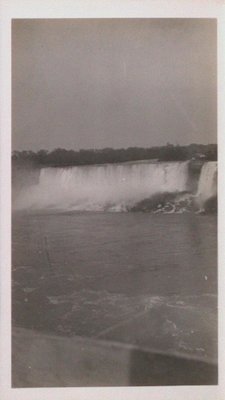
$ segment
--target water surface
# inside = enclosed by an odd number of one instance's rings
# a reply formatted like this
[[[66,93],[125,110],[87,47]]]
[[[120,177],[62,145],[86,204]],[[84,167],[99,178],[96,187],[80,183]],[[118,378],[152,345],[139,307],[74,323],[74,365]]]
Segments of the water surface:
[[[216,361],[217,333],[217,257],[216,216],[190,214],[157,215],[145,213],[106,213],[102,212],[70,213],[13,213],[13,232],[12,236],[13,250],[13,325],[66,336],[76,335],[120,342],[170,353],[177,353],[212,361]]]

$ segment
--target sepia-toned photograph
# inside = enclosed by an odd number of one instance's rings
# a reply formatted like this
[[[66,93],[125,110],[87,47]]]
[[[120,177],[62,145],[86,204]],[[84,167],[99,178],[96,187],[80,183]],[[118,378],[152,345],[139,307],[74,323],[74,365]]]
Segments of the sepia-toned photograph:
[[[12,265],[11,277],[12,293],[12,387],[17,388],[218,385],[217,176],[217,20],[213,18],[122,18],[16,19],[12,21]]]

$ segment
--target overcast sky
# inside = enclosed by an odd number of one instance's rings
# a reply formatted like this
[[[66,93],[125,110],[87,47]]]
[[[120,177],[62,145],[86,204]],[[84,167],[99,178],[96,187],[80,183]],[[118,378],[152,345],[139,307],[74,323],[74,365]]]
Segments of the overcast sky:
[[[116,148],[135,146],[148,147],[167,144],[212,143],[216,141],[216,21],[207,19],[78,19],[56,20],[14,20],[12,32],[13,78],[12,84],[13,88],[13,149],[22,150],[53,149],[59,147],[70,149],[112,147]]]

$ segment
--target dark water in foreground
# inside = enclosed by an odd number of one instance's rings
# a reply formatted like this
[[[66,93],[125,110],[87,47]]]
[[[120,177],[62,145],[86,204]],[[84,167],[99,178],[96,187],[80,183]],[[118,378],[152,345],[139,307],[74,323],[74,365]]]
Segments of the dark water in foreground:
[[[13,213],[13,232],[12,236],[13,258],[12,280],[13,284],[13,325],[66,336],[78,335],[138,345],[142,348],[156,349],[163,352],[177,353],[212,361],[216,361],[217,343],[217,256],[216,217],[191,214],[156,215],[140,213],[88,213],[55,214]]]

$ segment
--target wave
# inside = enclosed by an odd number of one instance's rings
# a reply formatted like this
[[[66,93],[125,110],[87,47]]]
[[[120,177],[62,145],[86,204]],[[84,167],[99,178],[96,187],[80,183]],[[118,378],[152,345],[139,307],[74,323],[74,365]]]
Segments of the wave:
[[[38,183],[21,189],[14,198],[13,207],[18,210],[29,209],[51,209],[61,211],[134,211],[169,212],[181,212],[199,209],[203,209],[208,200],[216,196],[217,186],[216,180],[217,162],[208,162],[203,165],[200,175],[196,194],[190,191],[192,187],[189,162],[149,162],[139,162],[119,164],[107,164],[91,166],[85,166],[66,168],[42,168],[40,172]]]

